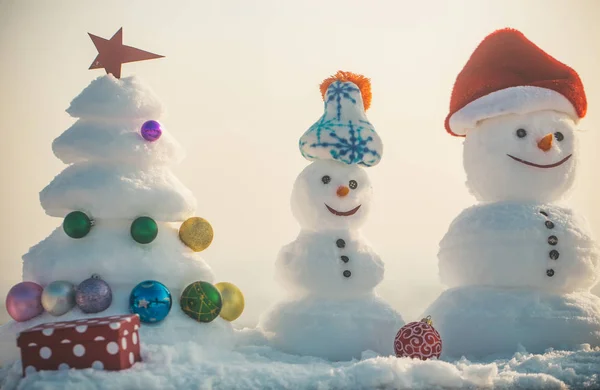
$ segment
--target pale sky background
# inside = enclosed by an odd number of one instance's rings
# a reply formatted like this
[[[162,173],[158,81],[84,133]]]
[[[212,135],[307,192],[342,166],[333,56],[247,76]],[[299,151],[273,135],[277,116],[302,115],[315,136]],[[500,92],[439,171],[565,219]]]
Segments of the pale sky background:
[[[480,1],[255,1],[241,0],[219,1],[62,1],[0,0],[0,131],[4,134],[0,146],[1,199],[0,206],[0,302],[21,276],[21,256],[63,222],[45,215],[39,203],[38,192],[66,167],[52,153],[51,142],[75,121],[64,112],[72,99],[95,78],[103,74],[103,70],[87,70],[97,53],[87,33],[109,38],[122,26],[125,44],[167,56],[163,59],[123,65],[123,77],[136,74],[153,88],[169,112],[163,124],[188,150],[188,157],[174,171],[199,199],[197,214],[209,220],[215,229],[215,242],[202,256],[214,270],[218,281],[232,281],[246,293],[247,310],[238,323],[251,325],[284,291],[275,283],[273,264],[279,248],[294,239],[299,229],[288,206],[293,181],[308,162],[301,157],[296,141],[323,112],[318,83],[339,69],[362,73],[372,79],[373,103],[367,114],[386,145],[381,164],[369,169],[375,192],[373,213],[364,232],[386,263],[386,279],[377,290],[408,320],[415,320],[443,289],[438,280],[436,255],[439,242],[454,216],[476,201],[467,193],[462,165],[462,139],[448,136],[443,127],[453,81],[475,47],[488,33],[503,27],[516,27],[553,56],[575,68],[583,79],[589,102],[588,118],[583,123],[581,158],[578,185],[569,202],[588,218],[596,235],[600,235],[600,187],[598,174],[600,133],[600,1],[519,0]]]

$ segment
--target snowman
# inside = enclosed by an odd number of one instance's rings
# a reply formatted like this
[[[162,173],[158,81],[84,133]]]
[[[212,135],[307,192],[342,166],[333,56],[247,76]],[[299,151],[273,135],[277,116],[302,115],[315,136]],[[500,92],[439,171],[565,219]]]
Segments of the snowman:
[[[292,213],[302,228],[296,240],[281,249],[275,264],[277,277],[289,292],[289,297],[276,305],[261,318],[260,326],[277,348],[290,353],[316,356],[332,360],[348,360],[361,357],[362,352],[367,350],[386,355],[393,353],[393,341],[395,333],[404,324],[400,315],[373,292],[374,288],[383,280],[384,264],[359,231],[371,209],[372,187],[365,168],[378,164],[382,154],[382,142],[364,113],[369,107],[371,97],[369,80],[360,75],[341,71],[321,84],[321,90],[325,104],[325,113],[300,139],[300,153],[312,163],[301,172],[294,185],[291,198]]]
[[[524,349],[537,354],[548,348],[571,348],[581,344],[600,345],[600,299],[589,291],[598,282],[600,253],[585,219],[566,206],[557,204],[572,187],[578,162],[578,143],[577,122],[586,114],[586,99],[582,83],[576,72],[544,52],[517,30],[505,29],[492,33],[476,49],[458,77],[453,90],[446,128],[451,135],[464,136],[464,166],[467,177],[467,187],[480,203],[463,211],[451,224],[440,244],[438,256],[440,280],[449,287],[425,312],[432,317],[443,339],[445,356],[458,357],[462,355],[477,357],[493,354],[508,354]]]

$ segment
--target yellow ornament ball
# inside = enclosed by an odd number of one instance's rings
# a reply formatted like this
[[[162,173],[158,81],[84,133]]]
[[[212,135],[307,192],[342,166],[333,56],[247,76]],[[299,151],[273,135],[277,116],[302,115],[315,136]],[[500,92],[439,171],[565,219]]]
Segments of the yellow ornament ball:
[[[230,283],[225,282],[221,282],[214,285],[219,291],[222,297],[222,308],[219,315],[224,319],[228,321],[234,321],[242,314],[245,306],[244,296],[240,289],[236,286]]]
[[[179,229],[179,236],[182,242],[195,252],[200,252],[209,247],[212,242],[214,236],[212,227],[209,222],[202,218],[198,217],[192,217],[185,220]]]

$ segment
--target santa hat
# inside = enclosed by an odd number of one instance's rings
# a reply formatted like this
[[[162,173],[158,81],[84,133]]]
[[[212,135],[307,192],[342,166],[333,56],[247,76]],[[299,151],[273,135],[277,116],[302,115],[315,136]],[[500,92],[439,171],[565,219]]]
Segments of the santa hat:
[[[450,112],[445,121],[446,131],[455,136],[465,136],[468,130],[474,128],[478,121],[506,114],[523,114],[543,110],[553,110],[567,114],[576,122],[586,114],[587,104],[583,85],[577,73],[571,68],[552,57],[526,38],[521,32],[509,28],[496,31],[485,38],[475,50],[457,78],[451,95]]]
[[[373,166],[380,162],[383,149],[381,140],[366,116],[366,111],[370,105],[371,98],[370,81],[364,76],[348,72],[338,71],[337,74],[323,81],[320,88],[324,103],[324,113],[319,120],[308,129],[300,139],[299,144],[301,155],[309,160],[334,160],[348,164],[357,164],[365,166]]]

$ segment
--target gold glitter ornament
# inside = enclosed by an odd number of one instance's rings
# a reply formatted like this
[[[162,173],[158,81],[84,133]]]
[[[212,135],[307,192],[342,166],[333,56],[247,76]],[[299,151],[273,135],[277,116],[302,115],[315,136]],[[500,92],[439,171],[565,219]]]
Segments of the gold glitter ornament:
[[[196,252],[200,252],[209,247],[212,242],[214,236],[212,227],[209,222],[202,218],[198,217],[191,217],[182,223],[179,229],[179,236],[182,242],[191,249]]]
[[[214,285],[221,294],[222,300],[222,307],[219,315],[224,319],[228,321],[234,321],[242,314],[245,306],[245,302],[243,294],[239,288],[231,283],[221,282]]]

